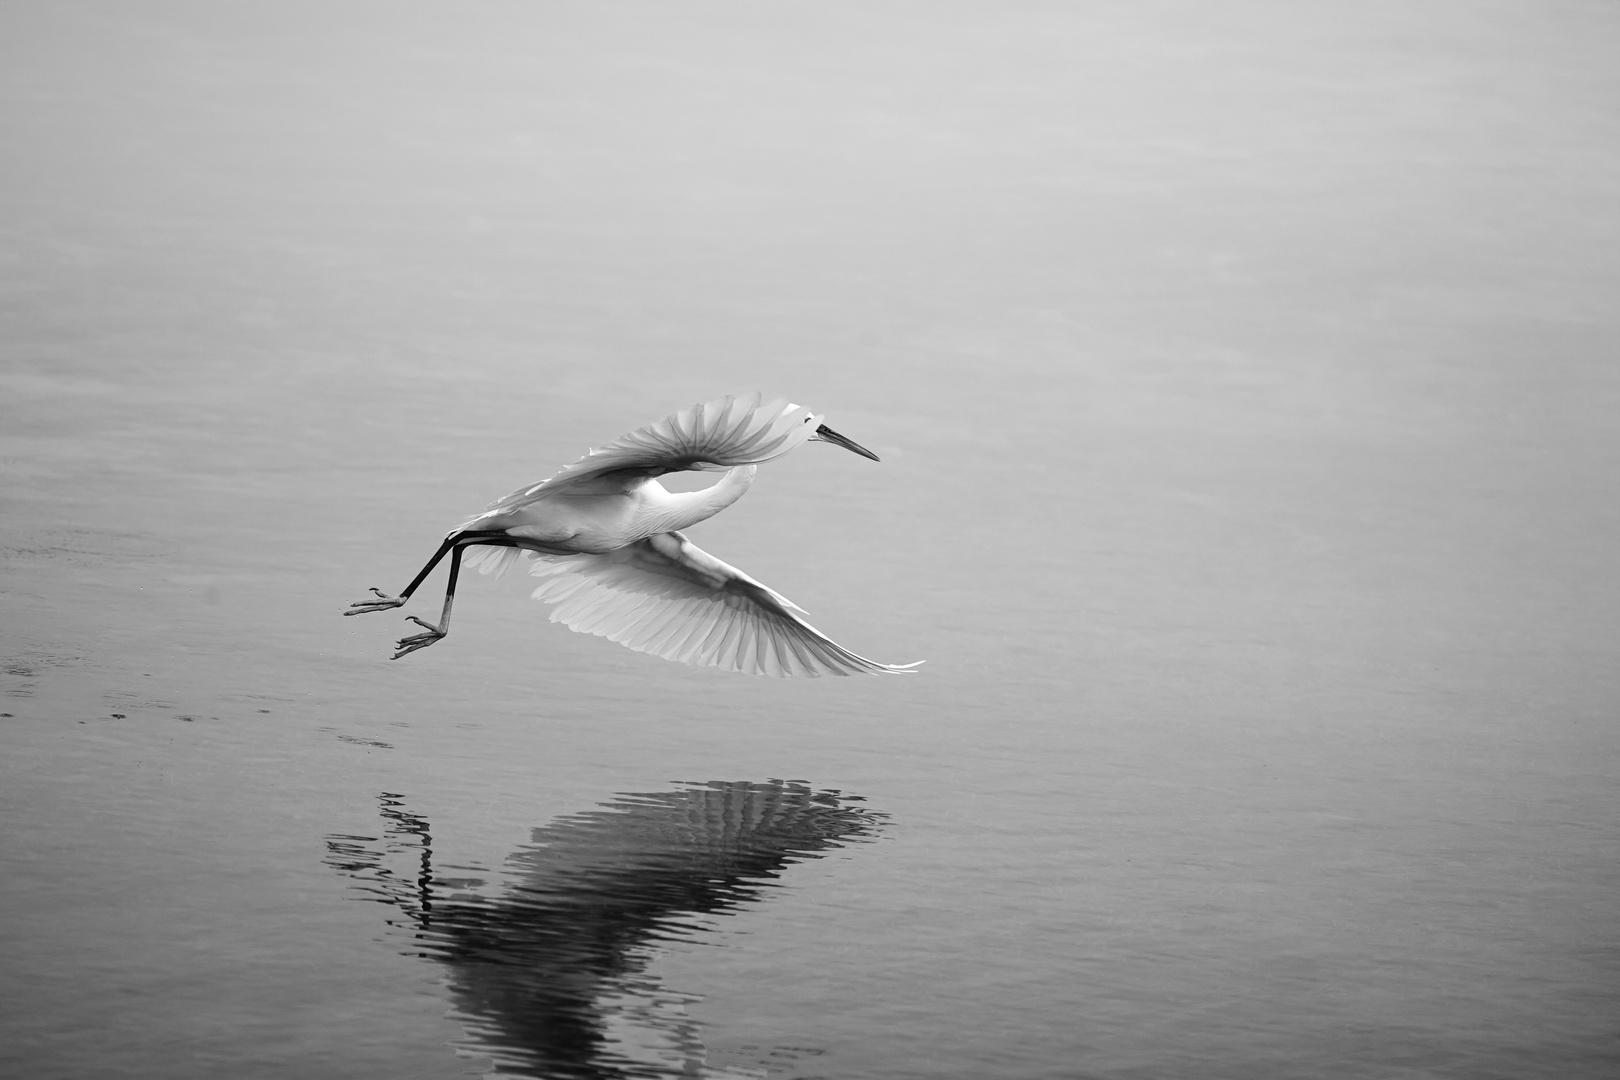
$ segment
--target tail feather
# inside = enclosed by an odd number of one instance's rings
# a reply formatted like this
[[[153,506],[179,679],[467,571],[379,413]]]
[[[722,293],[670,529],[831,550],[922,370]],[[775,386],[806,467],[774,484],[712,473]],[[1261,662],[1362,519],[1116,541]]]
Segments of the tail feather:
[[[467,550],[463,557],[463,565],[469,569],[476,568],[480,574],[502,575],[521,559],[531,560],[535,558],[534,552],[512,547],[505,547],[486,545],[476,545]]]

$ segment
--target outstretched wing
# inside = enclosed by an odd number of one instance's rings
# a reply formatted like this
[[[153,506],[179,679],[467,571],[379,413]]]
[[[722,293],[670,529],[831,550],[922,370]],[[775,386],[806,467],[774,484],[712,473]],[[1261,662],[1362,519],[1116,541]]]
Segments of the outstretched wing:
[[[759,392],[743,396],[725,396],[688,407],[661,420],[633,430],[590,452],[545,480],[503,496],[461,527],[465,528],[493,512],[507,512],[554,493],[605,494],[621,492],[650,477],[678,471],[758,464],[780,457],[813,437],[822,418],[799,406],[780,400],[765,402]]]
[[[836,644],[800,617],[802,610],[778,593],[696,547],[680,533],[663,533],[604,555],[539,556],[529,573],[546,580],[533,592],[533,598],[557,605],[550,620],[666,659],[748,673],[781,676],[803,676],[908,673],[918,665],[887,665],[866,659]]]

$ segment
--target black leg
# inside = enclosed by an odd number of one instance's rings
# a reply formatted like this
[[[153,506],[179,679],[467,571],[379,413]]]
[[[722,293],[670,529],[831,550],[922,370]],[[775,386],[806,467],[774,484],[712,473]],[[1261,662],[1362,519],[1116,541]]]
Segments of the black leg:
[[[447,554],[452,556],[440,623],[436,626],[413,616],[407,618],[425,628],[426,632],[405,637],[398,641],[395,659],[432,644],[447,634],[463,550],[466,546],[479,545],[518,547],[525,545],[501,531],[470,531],[450,535],[434,555],[398,597],[391,597],[374,588],[377,600],[355,602],[342,614],[351,615],[394,608],[403,605]]]
[[[391,597],[374,587],[370,590],[380,599],[352,603],[348,611],[342,612],[346,616],[395,608],[403,605],[442,559],[456,544],[456,538],[452,537],[445,540],[434,555],[398,597]]]
[[[398,597],[391,597],[374,587],[370,589],[379,599],[355,602],[343,614],[347,616],[395,608],[403,605],[444,557],[454,548],[474,544],[485,544],[497,546],[521,546],[502,531],[469,531],[448,536],[433,556]]]
[[[464,547],[473,541],[454,543],[447,541],[447,546],[452,547],[450,566],[440,623],[436,626],[411,615],[409,620],[425,628],[426,632],[401,638],[396,644],[398,650],[392,659],[397,659],[415,650],[429,646],[447,635],[457,580]]]

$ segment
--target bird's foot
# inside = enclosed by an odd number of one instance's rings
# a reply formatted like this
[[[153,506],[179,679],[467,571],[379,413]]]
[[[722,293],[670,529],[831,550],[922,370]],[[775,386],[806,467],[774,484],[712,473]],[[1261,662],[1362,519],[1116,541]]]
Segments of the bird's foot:
[[[447,632],[434,625],[414,616],[407,619],[425,628],[427,632],[401,638],[395,643],[398,650],[391,659],[397,659],[412,652],[433,644],[440,639],[446,636]]]
[[[374,587],[370,590],[380,599],[355,602],[350,605],[350,609],[342,612],[346,616],[396,608],[408,602],[406,597],[391,597]]]

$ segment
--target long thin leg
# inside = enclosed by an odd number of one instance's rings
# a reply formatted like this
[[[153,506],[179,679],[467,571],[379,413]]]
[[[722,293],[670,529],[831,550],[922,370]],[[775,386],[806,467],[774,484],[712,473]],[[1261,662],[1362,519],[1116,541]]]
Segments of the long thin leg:
[[[395,608],[403,605],[442,559],[456,544],[456,538],[452,537],[446,539],[433,556],[398,597],[391,597],[374,587],[370,590],[380,599],[352,603],[349,610],[342,613],[347,616]]]
[[[397,659],[413,651],[429,646],[447,635],[452,607],[462,556],[466,543],[453,543],[447,541],[447,546],[451,546],[451,561],[440,622],[437,626],[412,615],[407,619],[425,628],[426,632],[401,638],[396,644],[398,650],[392,658]]]
[[[517,546],[504,533],[496,531],[482,532],[469,531],[448,536],[436,552],[399,596],[391,597],[374,587],[370,590],[379,598],[352,603],[349,610],[342,612],[345,616],[395,608],[403,605],[451,549],[471,544],[493,544],[499,546]]]
[[[426,632],[399,639],[393,660],[428,646],[447,635],[463,551],[466,546],[478,545],[520,547],[525,545],[501,531],[470,531],[453,534],[446,538],[434,555],[398,597],[390,597],[373,587],[378,600],[357,602],[342,614],[349,615],[389,609],[403,605],[447,553],[452,556],[440,621],[437,626],[413,616],[407,618],[425,628]]]

